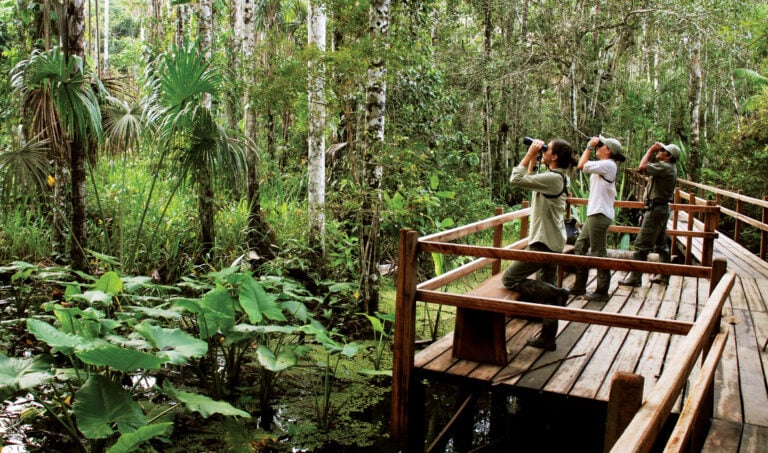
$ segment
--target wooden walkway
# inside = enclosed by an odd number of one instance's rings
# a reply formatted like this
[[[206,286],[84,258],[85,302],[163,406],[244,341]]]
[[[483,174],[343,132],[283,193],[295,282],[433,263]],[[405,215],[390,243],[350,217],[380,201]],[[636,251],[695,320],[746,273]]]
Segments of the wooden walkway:
[[[737,279],[724,308],[724,319],[731,329],[716,376],[714,416],[710,433],[703,451],[712,452],[768,452],[768,354],[765,347],[768,340],[768,262],[761,259],[725,235],[721,235],[715,240],[714,257],[727,259],[728,268],[736,273]],[[693,241],[690,246],[693,256],[701,256],[700,243]],[[679,229],[687,229],[687,216],[682,214],[678,225]],[[700,222],[694,221],[694,228],[700,228]],[[686,247],[686,241],[681,238],[681,246]]]
[[[415,365],[418,374],[428,378],[470,380],[480,385],[507,386],[604,402],[608,400],[612,374],[618,371],[641,374],[644,378],[645,395],[651,389],[667,363],[674,357],[680,336],[560,320],[556,351],[546,352],[526,345],[526,340],[540,327],[537,323],[510,317],[506,322],[506,344],[508,364],[500,366],[453,358],[453,335],[446,336],[416,354]],[[768,388],[766,374],[768,359],[765,344],[768,333],[768,265],[722,234],[715,242],[715,256],[728,259],[728,269],[735,272],[738,277],[724,308],[723,321],[731,328],[715,380],[715,405],[713,422],[703,452],[753,452],[768,451]],[[618,271],[613,274],[610,300],[605,303],[588,302],[580,297],[570,297],[567,307],[693,322],[708,298],[709,280],[691,277],[672,276],[668,285],[650,284],[646,275],[643,287],[633,288],[617,285],[626,272]],[[474,290],[503,299],[507,292],[496,275]],[[700,253],[701,247],[695,239],[690,244],[692,254]],[[688,391],[687,387],[674,408],[677,413]],[[562,286],[569,287],[574,276],[567,276]],[[687,224],[680,218],[677,229],[685,229]],[[681,244],[688,245],[687,238],[680,237]],[[689,382],[697,377],[694,371]]]

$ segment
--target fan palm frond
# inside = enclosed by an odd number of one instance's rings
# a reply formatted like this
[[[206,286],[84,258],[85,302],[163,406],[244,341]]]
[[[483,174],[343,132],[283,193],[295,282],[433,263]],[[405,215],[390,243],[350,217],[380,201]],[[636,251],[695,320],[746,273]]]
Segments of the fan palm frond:
[[[111,97],[107,97],[103,107],[104,115],[104,129],[108,142],[109,148],[117,152],[126,152],[139,143],[142,134],[144,130],[143,112],[144,107],[142,102],[131,104],[124,100]]]
[[[46,140],[32,141],[24,144],[17,149],[0,153],[0,182],[2,189],[0,193],[3,202],[6,203],[21,196],[33,193],[44,193],[51,183],[50,179],[51,169],[49,162],[50,141]]]

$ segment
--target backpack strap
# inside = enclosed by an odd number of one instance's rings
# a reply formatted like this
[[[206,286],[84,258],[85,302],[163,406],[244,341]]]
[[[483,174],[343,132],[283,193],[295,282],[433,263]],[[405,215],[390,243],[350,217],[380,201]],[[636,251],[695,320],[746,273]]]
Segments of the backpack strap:
[[[616,181],[614,179],[614,181],[607,179],[604,175],[600,175],[601,178],[610,184],[612,184]]]
[[[563,179],[563,188],[561,192],[555,195],[543,194],[546,198],[548,198],[552,199],[560,197],[562,194],[567,193],[567,181],[566,177],[564,173],[554,172],[560,175]]]

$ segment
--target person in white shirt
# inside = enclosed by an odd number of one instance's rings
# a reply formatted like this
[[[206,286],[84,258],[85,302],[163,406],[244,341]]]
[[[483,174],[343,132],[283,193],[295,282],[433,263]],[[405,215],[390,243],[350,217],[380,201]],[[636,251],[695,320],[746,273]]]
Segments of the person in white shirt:
[[[618,172],[617,162],[623,162],[627,159],[622,152],[622,144],[614,138],[606,138],[601,135],[591,138],[578,163],[578,167],[583,173],[590,174],[590,189],[587,207],[587,218],[575,243],[575,254],[580,255],[586,255],[598,257],[607,257],[607,232],[615,217],[614,204],[617,193],[615,184]],[[610,285],[611,275],[609,269],[599,269],[597,273],[597,284],[594,292],[586,294],[586,284],[588,277],[589,267],[579,267],[576,272],[576,280],[570,291],[570,295],[577,296],[584,295],[587,300],[599,302],[606,302],[609,298],[608,292]],[[597,160],[589,160],[593,150],[596,154]]]

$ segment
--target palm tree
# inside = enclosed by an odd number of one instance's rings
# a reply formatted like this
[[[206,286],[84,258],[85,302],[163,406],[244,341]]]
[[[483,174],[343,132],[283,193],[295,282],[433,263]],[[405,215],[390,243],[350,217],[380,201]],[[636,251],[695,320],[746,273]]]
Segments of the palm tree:
[[[101,83],[84,63],[82,58],[76,55],[67,55],[57,47],[45,52],[35,51],[30,58],[19,63],[12,72],[12,85],[21,99],[29,119],[28,127],[31,135],[48,141],[54,158],[54,166],[71,170],[71,185],[70,250],[72,267],[78,270],[86,270],[87,265],[86,252],[87,242],[85,192],[87,153],[94,141],[100,141],[102,136],[101,113],[98,94],[105,93]],[[60,179],[56,184],[64,184]]]
[[[228,136],[224,128],[217,124],[210,109],[200,103],[206,94],[215,95],[221,83],[220,75],[208,65],[197,51],[194,44],[175,49],[165,55],[149,103],[148,124],[159,124],[161,159],[170,153],[180,184],[188,183],[198,188],[198,212],[201,224],[201,242],[203,254],[209,252],[215,244],[214,216],[215,212],[214,185],[231,186],[241,184],[247,168],[244,145]]]

